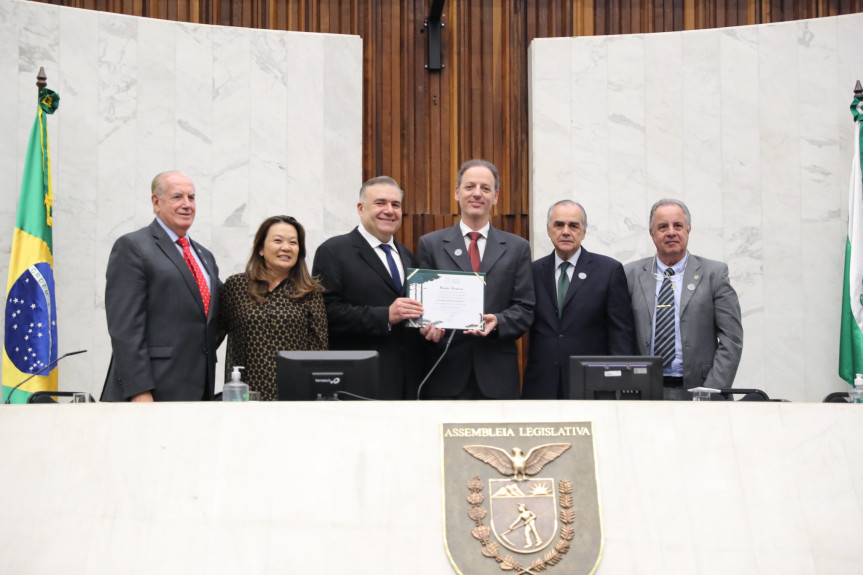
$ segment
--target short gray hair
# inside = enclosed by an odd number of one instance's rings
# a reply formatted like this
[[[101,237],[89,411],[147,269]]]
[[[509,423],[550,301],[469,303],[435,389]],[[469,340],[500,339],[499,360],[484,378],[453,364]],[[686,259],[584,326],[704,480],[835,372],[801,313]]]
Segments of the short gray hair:
[[[551,216],[553,211],[555,207],[563,205],[570,206],[568,205],[573,205],[577,206],[581,209],[583,217],[583,226],[586,231],[588,225],[587,220],[586,210],[584,208],[579,202],[567,199],[565,199],[556,202],[550,206],[548,210],[547,217],[547,227],[551,227]]]
[[[402,200],[405,194],[396,181],[396,180],[388,176],[379,176],[372,178],[363,183],[359,192],[359,200],[364,202],[367,188],[376,185],[384,184],[394,186],[399,192]]]
[[[685,203],[677,199],[666,198],[656,201],[651,208],[649,218],[649,231],[653,231],[653,228],[655,212],[659,207],[671,205],[677,206],[683,211],[688,229],[691,228],[691,215]]]

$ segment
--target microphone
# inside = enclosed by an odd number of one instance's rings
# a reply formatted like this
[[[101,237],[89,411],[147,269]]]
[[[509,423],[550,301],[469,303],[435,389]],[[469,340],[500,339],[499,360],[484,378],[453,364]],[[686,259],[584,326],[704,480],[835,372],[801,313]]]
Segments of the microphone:
[[[456,331],[455,329],[450,330],[450,335],[447,341],[444,349],[440,356],[425,376],[422,381],[418,387],[416,400],[421,400],[421,395],[422,389],[432,374],[438,366],[447,352],[449,348]]]
[[[31,379],[53,366],[66,357],[87,352],[86,348],[85,350],[80,350],[67,353],[50,362],[38,371],[29,376],[11,389],[4,404],[10,404],[11,396],[18,388]]]

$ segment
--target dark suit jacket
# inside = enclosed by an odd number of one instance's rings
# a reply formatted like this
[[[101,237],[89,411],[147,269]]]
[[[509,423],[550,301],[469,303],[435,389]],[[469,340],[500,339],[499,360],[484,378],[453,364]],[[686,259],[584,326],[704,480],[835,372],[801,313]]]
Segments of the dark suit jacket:
[[[524,377],[523,397],[534,399],[569,399],[569,355],[634,355],[635,346],[633,320],[630,299],[622,263],[608,257],[591,253],[582,247],[564,302],[562,318],[558,316],[554,253],[535,261],[532,266],[536,297],[536,306],[529,339],[530,351]]]
[[[380,355],[381,399],[415,399],[420,367],[417,329],[405,328],[404,322],[389,327],[388,321],[389,307],[395,299],[404,295],[396,291],[389,271],[356,227],[351,233],[329,238],[315,252],[312,274],[320,277],[323,286],[329,329],[329,349],[334,350],[377,350]],[[416,263],[410,251],[404,245],[395,242],[404,268],[416,268]]]
[[[515,399],[520,397],[518,360],[516,340],[528,330],[533,319],[534,289],[530,268],[530,248],[528,242],[521,237],[490,227],[479,272],[486,273],[485,304],[484,313],[496,314],[498,321],[497,329],[486,337],[467,335],[457,332],[446,355],[429,379],[423,391],[423,396],[440,397],[455,397],[462,391],[473,372],[483,396],[495,399]],[[426,234],[420,238],[417,257],[421,268],[456,271],[473,271],[459,224],[449,228]],[[448,332],[434,348],[434,359],[440,356],[450,335]]]
[[[195,241],[190,242],[211,279],[209,315],[205,315],[199,290],[181,252],[155,219],[149,226],[123,236],[115,242],[109,260],[106,275],[105,307],[113,354],[102,394],[102,401],[122,401],[149,390],[156,401],[194,401],[212,398],[214,391],[218,322],[217,312],[220,284],[218,267],[212,254]]]
[[[666,398],[690,400],[692,395],[684,390],[700,386],[723,388],[732,387],[742,354],[743,336],[740,306],[736,292],[730,284],[727,264],[696,256],[690,253],[684,274],[679,321],[683,350],[683,385],[681,389],[666,390]],[[648,355],[653,335],[653,315],[656,303],[656,280],[654,274],[654,256],[626,264],[625,271],[631,296],[638,348],[641,355]]]

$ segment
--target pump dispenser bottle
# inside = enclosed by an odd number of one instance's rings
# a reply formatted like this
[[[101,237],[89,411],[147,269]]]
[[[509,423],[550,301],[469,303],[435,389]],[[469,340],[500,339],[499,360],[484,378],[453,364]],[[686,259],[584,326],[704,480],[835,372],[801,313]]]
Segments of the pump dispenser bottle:
[[[223,401],[238,401],[243,402],[248,401],[249,393],[249,386],[241,380],[240,370],[245,368],[241,366],[234,366],[231,376],[231,381],[226,383],[223,388],[222,397]]]

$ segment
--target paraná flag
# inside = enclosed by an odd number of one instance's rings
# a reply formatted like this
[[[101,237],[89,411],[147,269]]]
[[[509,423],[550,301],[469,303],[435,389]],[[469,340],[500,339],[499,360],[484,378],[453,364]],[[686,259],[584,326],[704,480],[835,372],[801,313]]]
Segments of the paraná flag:
[[[854,143],[854,155],[852,159],[848,228],[846,244],[839,359],[839,376],[852,385],[856,373],[863,373],[863,174],[861,164],[863,151],[861,125],[863,118],[863,102],[858,93],[851,105],[851,111],[855,122]]]

